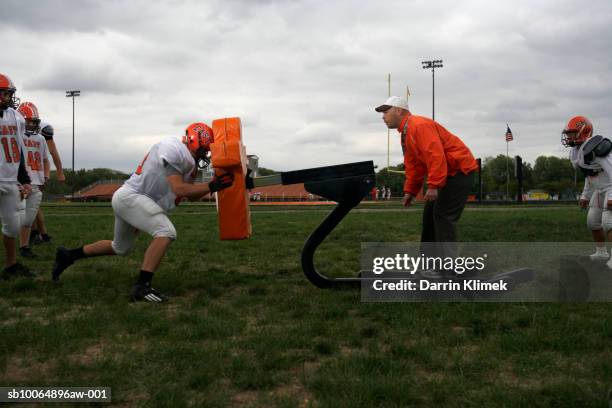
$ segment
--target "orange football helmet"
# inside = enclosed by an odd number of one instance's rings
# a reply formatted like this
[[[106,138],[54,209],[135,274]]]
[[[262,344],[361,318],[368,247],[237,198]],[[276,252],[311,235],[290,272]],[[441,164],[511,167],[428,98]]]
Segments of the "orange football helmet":
[[[207,167],[210,163],[209,150],[210,152],[210,145],[214,140],[212,129],[204,123],[198,122],[189,125],[185,131],[185,135],[182,140],[197,161],[200,168]]]
[[[0,73],[0,91],[2,94],[0,98],[0,110],[4,110],[9,107],[16,108],[19,104],[19,99],[14,97],[15,91],[16,93],[16,88],[10,78],[4,74]]]
[[[40,121],[38,110],[36,106],[31,102],[24,102],[19,105],[17,110],[24,117],[26,124],[26,129],[25,133],[30,136],[39,132],[41,119]]]
[[[583,116],[576,116],[571,118],[562,132],[561,140],[563,145],[567,147],[580,145],[593,135],[593,126],[590,120]]]

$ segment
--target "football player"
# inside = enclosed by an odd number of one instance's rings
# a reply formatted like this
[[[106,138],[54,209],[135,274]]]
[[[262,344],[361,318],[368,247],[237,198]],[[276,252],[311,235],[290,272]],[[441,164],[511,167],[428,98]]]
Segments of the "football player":
[[[24,117],[25,121],[24,156],[27,171],[31,181],[32,191],[25,200],[25,213],[22,218],[20,237],[20,247],[19,251],[21,256],[31,258],[35,256],[31,250],[29,242],[31,227],[36,218],[39,209],[43,194],[41,189],[46,183],[49,177],[50,166],[48,158],[48,153],[47,144],[44,137],[40,133],[40,121],[37,107],[32,102],[24,102],[19,105],[18,111]]]
[[[21,199],[30,193],[30,180],[25,167],[23,157],[23,138],[25,134],[25,122],[22,116],[15,109],[19,101],[14,96],[16,89],[10,78],[4,74],[0,74],[0,146],[0,212],[0,216],[2,223],[2,232],[5,251],[5,267],[1,274],[3,279],[7,279],[17,276],[33,277],[36,275],[22,264],[16,262],[16,240],[20,231],[20,212]]]
[[[571,147],[570,154],[570,159],[574,167],[580,169],[585,177],[584,187],[579,200],[580,207],[584,209],[588,208],[587,221],[587,226],[591,231],[596,247],[595,252],[589,257],[594,260],[606,260],[610,258],[606,245],[606,234],[608,234],[608,241],[612,236],[612,172],[612,157],[608,156],[609,151],[607,148],[609,141],[601,136],[592,137],[593,131],[593,126],[590,120],[583,116],[575,116],[570,119],[562,132],[562,144],[567,147]],[[612,269],[612,260],[608,260],[608,265]]]
[[[62,184],[65,180],[61,159],[53,138],[54,134],[54,128],[48,123],[41,120],[40,127],[40,133],[44,138],[47,144],[48,150],[51,156],[56,169],[56,174],[57,180]],[[51,237],[48,235],[44,219],[42,208],[39,209],[32,227],[30,238],[30,245],[42,243],[51,241]]]
[[[169,137],[154,145],[128,180],[113,194],[112,205],[115,215],[114,235],[113,240],[102,240],[75,249],[58,248],[51,278],[57,281],[64,270],[78,260],[83,258],[106,255],[127,255],[132,248],[138,231],[143,231],[151,235],[153,239],[146,250],[138,278],[131,290],[131,300],[136,301],[145,301],[157,303],[165,302],[168,298],[150,286],[151,281],[156,270],[170,245],[176,238],[176,231],[167,214],[181,198],[196,200],[206,195],[227,188],[233,184],[233,176],[229,173],[214,178],[207,184],[194,184],[197,169],[203,162],[208,163],[210,145],[213,141],[212,129],[203,123],[194,123],[188,126],[181,140],[174,137]]]

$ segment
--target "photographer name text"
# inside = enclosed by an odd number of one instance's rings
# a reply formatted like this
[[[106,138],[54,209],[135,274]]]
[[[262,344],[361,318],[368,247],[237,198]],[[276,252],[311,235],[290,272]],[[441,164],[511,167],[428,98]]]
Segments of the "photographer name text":
[[[414,279],[405,279],[390,281],[379,279],[373,281],[372,288],[376,291],[432,291],[451,292],[474,291],[489,291],[502,292],[508,290],[508,282],[501,280],[493,282],[485,282],[478,279],[466,279],[459,282],[451,280],[444,282],[435,282],[425,279],[416,280]]]

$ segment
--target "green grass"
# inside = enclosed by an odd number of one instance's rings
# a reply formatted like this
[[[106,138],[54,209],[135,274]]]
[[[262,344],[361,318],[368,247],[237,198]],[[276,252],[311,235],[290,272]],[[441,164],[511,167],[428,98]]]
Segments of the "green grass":
[[[219,242],[214,207],[184,206],[171,215],[179,233],[154,280],[155,286],[172,297],[167,306],[128,303],[127,294],[138,271],[149,237],[141,236],[131,256],[83,260],[66,271],[58,285],[48,279],[56,245],[37,245],[38,260],[26,263],[45,275],[33,282],[22,280],[0,282],[0,386],[112,386],[113,404],[125,406],[287,407],[516,406],[594,407],[607,405],[607,393],[612,384],[612,309],[609,304],[361,303],[359,291],[329,291],[316,289],[303,278],[299,260],[303,241],[322,219],[330,207],[253,208],[252,219],[255,235],[247,241]],[[467,241],[590,241],[584,214],[574,207],[517,208],[488,207],[466,210],[460,224],[461,238]],[[397,205],[384,205],[384,211],[357,211],[350,214],[318,251],[317,266],[329,275],[353,275],[359,268],[361,241],[418,241],[420,234],[420,211],[401,211]],[[55,243],[71,247],[112,236],[113,216],[109,206],[46,207],[47,222]]]

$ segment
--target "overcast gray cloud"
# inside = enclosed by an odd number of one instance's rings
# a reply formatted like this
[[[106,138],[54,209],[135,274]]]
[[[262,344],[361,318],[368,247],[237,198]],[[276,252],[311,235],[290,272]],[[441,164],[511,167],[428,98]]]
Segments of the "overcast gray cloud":
[[[612,75],[612,3],[608,0],[580,1],[427,1],[423,0],[375,2],[357,1],[67,1],[53,0],[32,2],[3,0],[0,27],[7,58],[0,69],[15,81],[20,98],[36,102],[43,117],[55,126],[63,161],[70,164],[72,105],[63,92],[69,88],[83,91],[76,104],[76,168],[109,167],[131,172],[151,145],[167,135],[180,135],[188,123],[238,115],[243,121],[244,140],[249,152],[259,155],[261,166],[284,170],[370,159],[380,166],[387,165],[387,130],[373,107],[387,97],[387,73],[392,73],[392,94],[405,95],[407,85],[411,93],[409,101],[413,113],[431,116],[431,72],[420,68],[423,59],[442,58],[445,67],[436,72],[436,120],[464,139],[478,157],[505,153],[505,125],[509,123],[516,137],[509,150],[531,161],[541,154],[567,154],[559,142],[561,128],[571,115],[584,114],[593,120],[597,133],[611,135]],[[391,131],[391,163],[402,162],[396,131]]]

